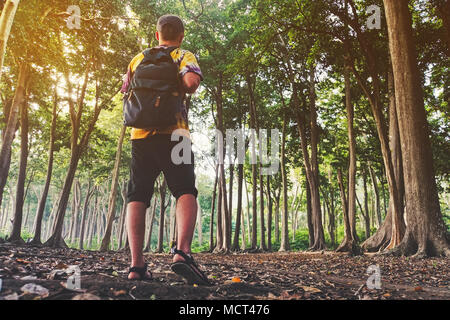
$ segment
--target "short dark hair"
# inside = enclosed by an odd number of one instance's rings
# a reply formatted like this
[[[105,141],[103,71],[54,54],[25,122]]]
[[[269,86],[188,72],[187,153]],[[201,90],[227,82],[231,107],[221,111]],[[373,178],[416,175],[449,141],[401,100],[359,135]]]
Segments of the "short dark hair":
[[[157,27],[157,31],[159,32],[162,39],[170,41],[177,40],[177,38],[180,34],[184,33],[184,26],[182,20],[178,16],[174,15],[164,15],[158,19]]]

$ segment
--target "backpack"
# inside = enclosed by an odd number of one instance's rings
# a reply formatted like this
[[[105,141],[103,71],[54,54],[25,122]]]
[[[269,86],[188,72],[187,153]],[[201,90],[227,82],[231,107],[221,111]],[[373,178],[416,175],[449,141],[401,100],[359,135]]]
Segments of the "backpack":
[[[132,77],[128,92],[124,95],[123,102],[124,125],[136,128],[162,128],[171,126],[177,124],[176,114],[182,111],[183,103],[183,98],[180,92],[180,82],[178,66],[173,60],[170,53],[178,47],[170,47],[165,49],[157,48],[147,49],[143,52],[144,58],[136,69]]]

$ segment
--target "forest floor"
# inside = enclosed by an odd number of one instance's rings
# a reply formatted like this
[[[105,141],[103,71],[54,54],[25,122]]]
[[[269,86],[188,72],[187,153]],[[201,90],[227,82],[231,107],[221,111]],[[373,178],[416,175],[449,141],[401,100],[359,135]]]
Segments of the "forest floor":
[[[0,244],[0,299],[63,299],[104,299],[135,300],[148,299],[152,300],[243,299],[268,299],[272,300],[311,299],[329,300],[330,299],[362,300],[393,299],[450,299],[450,268],[449,259],[443,258],[415,259],[400,257],[391,257],[372,255],[352,256],[326,251],[322,253],[294,252],[285,253],[219,254],[202,253],[193,255],[211,279],[212,286],[206,287],[185,284],[170,269],[171,256],[167,254],[148,254],[146,258],[155,279],[148,281],[127,281],[129,255],[126,251],[108,252],[85,251],[70,249],[55,249],[26,246],[18,247],[7,244]],[[81,271],[80,290],[70,288],[66,285],[71,281],[68,274],[57,270],[67,269],[70,265],[77,265]],[[381,276],[381,289],[369,289],[366,282],[371,275],[366,272],[371,265],[378,265]]]

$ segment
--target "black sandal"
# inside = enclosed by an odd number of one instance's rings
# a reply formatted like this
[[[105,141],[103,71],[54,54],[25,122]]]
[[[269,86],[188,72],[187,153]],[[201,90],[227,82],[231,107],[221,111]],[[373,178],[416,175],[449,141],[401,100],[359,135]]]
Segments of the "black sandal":
[[[152,274],[151,272],[147,270],[148,265],[146,262],[143,267],[133,267],[129,268],[129,273],[135,272],[136,273],[141,277],[138,279],[128,279],[131,280],[151,280],[153,279]],[[147,277],[146,274],[148,272],[150,273],[150,277]]]
[[[211,285],[206,276],[200,269],[196,263],[191,255],[177,249],[176,241],[172,243],[171,254],[178,254],[183,257],[185,261],[181,261],[175,262],[171,264],[171,270],[178,275],[185,279],[189,285],[197,284],[198,285],[203,285],[207,286]]]

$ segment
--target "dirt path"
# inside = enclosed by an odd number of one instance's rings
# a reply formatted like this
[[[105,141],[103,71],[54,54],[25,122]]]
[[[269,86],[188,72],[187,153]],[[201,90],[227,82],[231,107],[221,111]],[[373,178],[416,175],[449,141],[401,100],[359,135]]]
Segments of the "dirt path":
[[[168,269],[171,258],[169,254],[152,254],[147,256],[150,269],[153,273],[154,280],[145,282],[126,280],[129,257],[128,252],[101,252],[30,247],[18,247],[2,244],[0,248],[0,276],[2,284],[0,291],[0,298],[19,299],[57,299],[90,298],[130,300],[137,299],[163,300],[196,299],[208,300],[223,299],[320,299],[324,300],[333,299],[367,300],[378,299],[450,299],[450,284],[449,259],[437,258],[419,260],[368,255],[356,257],[331,252],[317,253],[279,253],[218,255],[214,254],[196,254],[195,257],[210,277],[213,287],[188,286]],[[75,291],[67,287],[67,283],[74,283],[66,273],[55,271],[66,269],[72,265],[77,265],[81,273],[80,280],[81,290]],[[366,272],[369,266],[378,266],[381,277],[381,289],[369,289],[366,283],[370,275]],[[37,284],[48,290],[40,294],[25,294],[21,288],[27,283]]]

